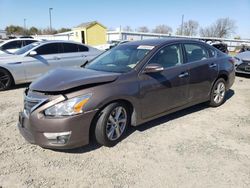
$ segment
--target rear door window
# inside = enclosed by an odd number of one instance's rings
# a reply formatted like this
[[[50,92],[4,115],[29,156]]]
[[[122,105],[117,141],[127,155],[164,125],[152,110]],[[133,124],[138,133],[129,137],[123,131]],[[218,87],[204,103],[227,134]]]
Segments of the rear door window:
[[[27,45],[28,45],[34,42],[38,42],[34,40],[25,40],[24,42],[24,46]]]
[[[78,45],[77,44],[69,43],[62,43],[64,51],[64,53],[73,53],[78,52]]]
[[[60,48],[60,44],[58,43],[49,43],[51,44],[46,44],[36,49],[37,54],[39,55],[43,55],[56,54],[60,53],[59,48]]]
[[[187,57],[187,61],[189,62],[193,62],[198,61],[205,60],[209,58],[209,53],[207,49],[201,45],[197,44],[184,44],[185,50]]]
[[[87,47],[83,45],[78,45],[78,48],[79,52],[84,52],[89,51],[88,47]]]

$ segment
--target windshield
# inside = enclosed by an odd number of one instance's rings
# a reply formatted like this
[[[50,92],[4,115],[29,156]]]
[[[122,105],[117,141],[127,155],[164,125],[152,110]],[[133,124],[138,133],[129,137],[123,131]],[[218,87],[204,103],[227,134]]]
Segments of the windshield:
[[[155,46],[148,46],[128,45],[121,45],[108,51],[104,53],[95,59],[85,66],[85,68],[90,69],[101,71],[110,72],[114,72],[123,73],[131,71],[148,53]]]
[[[37,42],[34,42],[36,43],[32,43],[23,47],[15,52],[14,54],[16,55],[20,55],[26,53],[27,52],[33,48],[39,45],[41,43]]]

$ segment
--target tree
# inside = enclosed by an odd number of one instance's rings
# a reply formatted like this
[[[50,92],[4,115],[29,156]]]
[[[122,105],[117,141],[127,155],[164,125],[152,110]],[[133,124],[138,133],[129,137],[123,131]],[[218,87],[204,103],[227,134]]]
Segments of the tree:
[[[170,26],[164,25],[158,25],[158,27],[157,25],[153,31],[155,33],[167,34],[172,32],[172,28]]]
[[[123,29],[123,31],[128,31],[129,32],[133,31],[131,27],[129,26],[125,26]]]
[[[50,28],[45,28],[47,29],[42,29],[42,34],[46,35],[50,35],[55,34],[58,32],[54,29],[51,30]]]
[[[57,32],[59,33],[68,32],[66,31],[71,31],[71,29],[69,28],[60,28],[62,29],[58,29]]]
[[[145,33],[149,32],[149,31],[148,27],[144,26],[142,26],[138,28],[137,31],[140,32],[145,32]]]
[[[197,35],[197,33],[199,25],[197,21],[191,20],[189,20],[183,23],[183,29],[181,24],[177,29],[177,30],[176,34],[179,35],[192,36]]]
[[[5,29],[5,31],[6,31],[8,35],[20,35],[24,34],[24,28],[19,26],[11,25],[9,27],[8,25]]]
[[[35,27],[31,27],[28,32],[30,35],[34,35],[39,34],[39,30]]]
[[[200,29],[200,35],[204,37],[213,37],[224,38],[228,37],[235,32],[236,27],[237,28],[234,20],[232,20],[229,18],[219,18],[215,23],[210,26],[203,28]]]

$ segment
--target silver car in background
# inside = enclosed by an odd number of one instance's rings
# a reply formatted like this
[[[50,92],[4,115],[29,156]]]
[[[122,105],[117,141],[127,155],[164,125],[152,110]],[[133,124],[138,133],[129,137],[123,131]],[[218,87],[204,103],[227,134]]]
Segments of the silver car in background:
[[[12,39],[1,42],[0,43],[0,55],[5,54],[14,53],[21,48],[34,42],[37,42],[38,40],[30,38],[19,38],[15,39]]]
[[[22,48],[13,54],[7,54],[0,57],[0,91],[5,90],[9,88],[15,84],[27,83],[31,82],[50,70],[55,68],[62,67],[80,67],[90,60],[102,53],[102,51],[89,46],[74,42],[66,41],[42,41],[33,43]]]
[[[250,75],[250,51],[244,51],[246,52],[242,52],[236,55],[235,58],[238,61],[235,64],[235,69],[236,73],[246,74]]]

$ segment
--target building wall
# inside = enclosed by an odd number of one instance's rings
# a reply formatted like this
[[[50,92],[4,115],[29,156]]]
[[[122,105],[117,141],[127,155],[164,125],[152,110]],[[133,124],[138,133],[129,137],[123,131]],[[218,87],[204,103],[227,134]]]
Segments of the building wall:
[[[74,28],[73,31],[74,32],[73,35],[72,39],[77,42],[82,43],[82,31],[84,31],[85,33],[85,38],[86,40],[86,30],[83,28]]]
[[[106,29],[99,25],[100,24],[96,24],[92,26],[88,28],[87,27],[87,32],[85,34],[85,40],[88,45],[98,45],[105,44],[107,42],[106,37]]]

